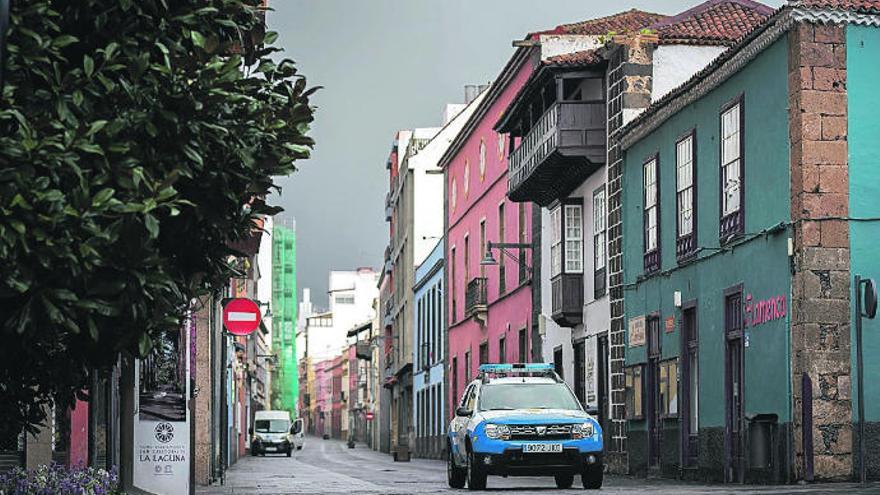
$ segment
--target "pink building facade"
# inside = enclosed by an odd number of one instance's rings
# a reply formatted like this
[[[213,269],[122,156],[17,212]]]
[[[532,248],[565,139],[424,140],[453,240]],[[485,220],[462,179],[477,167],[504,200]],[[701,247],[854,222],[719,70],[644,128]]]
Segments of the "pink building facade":
[[[532,243],[532,204],[510,202],[507,197],[507,155],[510,144],[506,135],[495,132],[492,127],[533,71],[530,48],[519,48],[492,86],[487,89],[488,93],[441,160],[445,177],[446,245],[445,264],[448,289],[445,294],[448,319],[447,371],[449,396],[447,411],[451,418],[467,383],[476,375],[480,363],[532,361],[532,320],[531,249],[491,250],[497,265],[481,265],[489,242]]]

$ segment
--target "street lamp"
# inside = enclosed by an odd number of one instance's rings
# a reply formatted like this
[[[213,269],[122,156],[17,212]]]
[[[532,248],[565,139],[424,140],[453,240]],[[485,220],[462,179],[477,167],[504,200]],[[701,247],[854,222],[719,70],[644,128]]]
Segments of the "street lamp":
[[[480,262],[480,265],[485,266],[490,266],[497,265],[498,261],[494,257],[492,253],[492,249],[498,249],[501,253],[501,254],[509,257],[515,261],[523,268],[527,271],[530,277],[533,275],[533,269],[525,263],[525,262],[508,251],[508,249],[533,249],[532,245],[528,243],[509,243],[501,242],[500,243],[488,241],[485,256]]]

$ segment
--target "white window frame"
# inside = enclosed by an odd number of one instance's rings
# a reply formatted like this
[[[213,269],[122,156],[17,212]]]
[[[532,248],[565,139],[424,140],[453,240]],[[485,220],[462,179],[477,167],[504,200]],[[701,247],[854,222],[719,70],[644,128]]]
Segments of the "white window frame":
[[[606,194],[604,185],[593,192],[593,219],[594,263],[594,272],[605,268],[607,260],[606,249],[606,231],[605,196]]]
[[[741,192],[742,184],[740,184],[742,163],[741,149],[742,129],[741,123],[742,101],[737,101],[721,113],[721,131],[720,174],[722,182],[722,217],[738,212],[741,208]]]
[[[564,204],[564,233],[565,237],[564,258],[564,269],[565,273],[583,273],[584,261],[583,230],[583,204]]]
[[[644,214],[643,219],[644,241],[644,252],[647,253],[653,252],[659,248],[659,214],[657,178],[658,167],[657,164],[658,160],[656,156],[647,161],[643,166],[643,184]]]
[[[479,155],[479,168],[480,178],[481,182],[484,179],[486,171],[486,143],[482,138],[480,142]]]
[[[678,238],[690,235],[695,231],[694,218],[695,205],[694,190],[695,165],[694,154],[694,135],[693,131],[676,143],[676,196],[677,234]]]
[[[550,210],[550,272],[552,278],[562,273],[562,206]]]

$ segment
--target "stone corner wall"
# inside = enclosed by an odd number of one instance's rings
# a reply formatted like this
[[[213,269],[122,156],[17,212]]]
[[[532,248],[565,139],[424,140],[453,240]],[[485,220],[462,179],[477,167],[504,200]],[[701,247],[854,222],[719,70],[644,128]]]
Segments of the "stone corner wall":
[[[791,217],[793,224],[794,259],[792,283],[791,351],[792,363],[794,466],[796,478],[803,479],[807,473],[803,430],[804,426],[802,381],[805,373],[812,383],[812,443],[814,476],[818,479],[842,479],[852,477],[853,465],[850,336],[850,266],[848,216],[848,169],[846,59],[846,27],[842,25],[815,25],[803,23],[795,26],[789,34],[789,99],[791,159]]]
[[[623,234],[622,184],[624,153],[620,146],[618,132],[627,122],[650,105],[652,82],[651,77],[654,44],[638,36],[630,38],[615,38],[616,49],[611,58],[608,69],[608,86],[607,131],[608,137],[607,158],[608,170],[607,229],[609,284],[609,297],[611,313],[609,337],[610,391],[610,404],[611,412],[610,433],[605,434],[609,441],[606,447],[606,462],[611,473],[629,473],[629,458],[627,442],[624,371],[626,342],[626,327],[624,311],[622,238]]]

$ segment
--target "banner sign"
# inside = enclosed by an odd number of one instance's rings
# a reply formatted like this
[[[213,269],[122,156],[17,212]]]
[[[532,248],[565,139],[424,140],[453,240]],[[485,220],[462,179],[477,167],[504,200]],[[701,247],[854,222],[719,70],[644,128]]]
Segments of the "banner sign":
[[[179,331],[168,332],[157,339],[150,355],[138,361],[135,384],[136,388],[136,415],[134,419],[134,457],[133,482],[136,487],[158,495],[170,495],[185,494],[189,492],[190,456],[190,421],[188,407],[190,367],[190,344],[191,322],[189,318]]]

